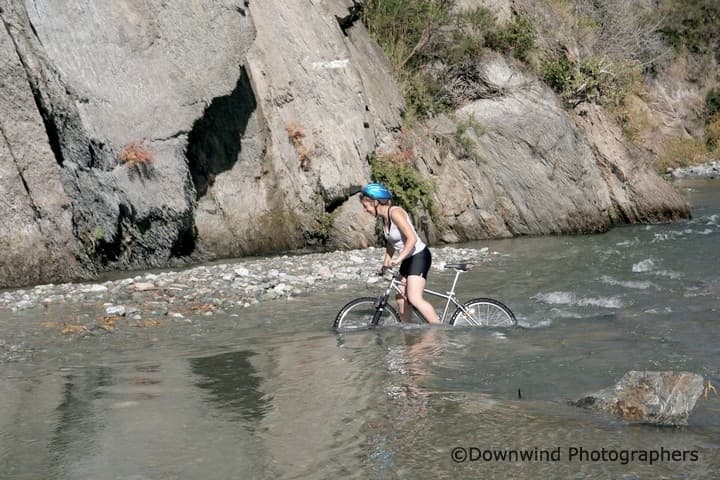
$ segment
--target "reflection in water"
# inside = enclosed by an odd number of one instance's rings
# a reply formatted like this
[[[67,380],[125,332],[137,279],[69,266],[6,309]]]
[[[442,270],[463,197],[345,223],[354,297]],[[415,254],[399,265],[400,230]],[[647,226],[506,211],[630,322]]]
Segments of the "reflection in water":
[[[419,438],[426,438],[432,427],[433,413],[429,406],[431,391],[423,386],[423,382],[431,378],[432,374],[430,366],[435,358],[443,353],[442,330],[430,329],[421,329],[399,330],[399,344],[390,347],[386,355],[387,368],[392,375],[385,391],[387,397],[381,402],[385,408],[380,409],[380,416],[366,423],[363,428],[368,436],[369,451],[368,462],[374,472],[373,479],[384,480],[400,478],[397,467],[403,463],[400,459],[407,450],[417,448],[416,443]]]
[[[245,425],[256,425],[265,415],[271,407],[272,398],[266,397],[261,389],[262,379],[249,360],[255,353],[248,351],[239,351],[201,358],[194,358],[190,360],[192,372],[201,377],[196,386],[211,393],[210,400],[217,405],[220,410],[230,413],[233,420],[249,422]]]
[[[105,367],[92,367],[66,376],[62,394],[62,402],[58,405],[57,410],[59,417],[54,432],[54,436],[50,444],[50,449],[53,453],[55,468],[61,469],[67,458],[81,458],[93,451],[93,443],[97,434],[104,428],[102,415],[97,414],[95,401],[103,396],[103,389],[113,384],[112,369]]]

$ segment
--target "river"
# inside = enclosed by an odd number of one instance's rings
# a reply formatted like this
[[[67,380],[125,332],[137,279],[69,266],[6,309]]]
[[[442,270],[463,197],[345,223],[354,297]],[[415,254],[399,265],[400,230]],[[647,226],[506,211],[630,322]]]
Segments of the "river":
[[[720,260],[720,180],[684,180],[676,185],[694,203],[693,219],[672,224],[627,226],[600,235],[523,238],[463,245],[497,252],[461,278],[459,297],[492,296],[513,308],[523,328],[501,332],[478,329],[410,326],[337,335],[329,328],[339,307],[354,296],[368,294],[364,286],[315,293],[284,301],[268,301],[238,312],[155,329],[137,329],[104,336],[76,337],[50,334],[39,312],[0,316],[4,349],[22,352],[0,364],[0,470],[2,478],[59,480],[282,479],[528,478],[621,479],[652,478],[711,479],[720,471],[720,398],[700,399],[686,427],[657,427],[630,424],[569,406],[566,401],[612,385],[628,370],[680,370],[700,373],[720,385]],[[640,451],[696,452],[652,462],[623,457],[600,458],[602,450],[619,452]],[[483,452],[528,451],[533,458],[513,461],[483,457]],[[443,290],[453,274],[432,272],[431,287]],[[466,462],[455,462],[450,455],[457,446],[470,455]],[[52,315],[70,318],[78,313],[68,308]]]

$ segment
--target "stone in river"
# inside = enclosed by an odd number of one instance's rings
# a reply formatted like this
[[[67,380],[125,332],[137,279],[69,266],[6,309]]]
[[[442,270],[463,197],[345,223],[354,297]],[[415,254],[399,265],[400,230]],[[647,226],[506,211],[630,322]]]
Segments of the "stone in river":
[[[574,405],[627,420],[660,425],[685,425],[691,412],[704,389],[704,380],[702,376],[695,373],[666,371],[659,372],[651,371],[628,371],[616,385],[587,395],[572,403]]]

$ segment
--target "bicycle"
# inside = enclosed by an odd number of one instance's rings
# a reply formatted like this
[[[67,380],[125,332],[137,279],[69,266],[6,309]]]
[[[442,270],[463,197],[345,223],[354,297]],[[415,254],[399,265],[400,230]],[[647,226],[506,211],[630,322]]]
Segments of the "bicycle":
[[[460,275],[472,269],[473,264],[466,262],[446,264],[445,269],[455,269],[455,278],[449,291],[444,294],[425,288],[424,293],[447,300],[441,318],[441,323],[453,326],[512,327],[517,326],[517,321],[512,311],[505,304],[490,298],[476,298],[461,304],[458,300],[455,291]],[[341,309],[335,319],[333,327],[336,330],[353,330],[395,325],[401,323],[398,313],[388,302],[389,297],[393,290],[400,294],[405,283],[399,280],[399,271],[384,268],[379,273],[382,277],[387,271],[392,274],[389,284],[382,295],[375,297],[360,297],[349,302]],[[446,323],[447,316],[451,303],[457,308]]]

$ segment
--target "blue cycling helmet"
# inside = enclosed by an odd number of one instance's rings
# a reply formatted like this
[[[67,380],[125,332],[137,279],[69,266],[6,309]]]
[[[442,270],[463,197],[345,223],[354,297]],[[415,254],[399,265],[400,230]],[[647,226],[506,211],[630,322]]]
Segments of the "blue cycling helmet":
[[[383,185],[379,183],[371,183],[362,188],[362,194],[367,197],[376,200],[390,200],[392,197],[392,193]]]

